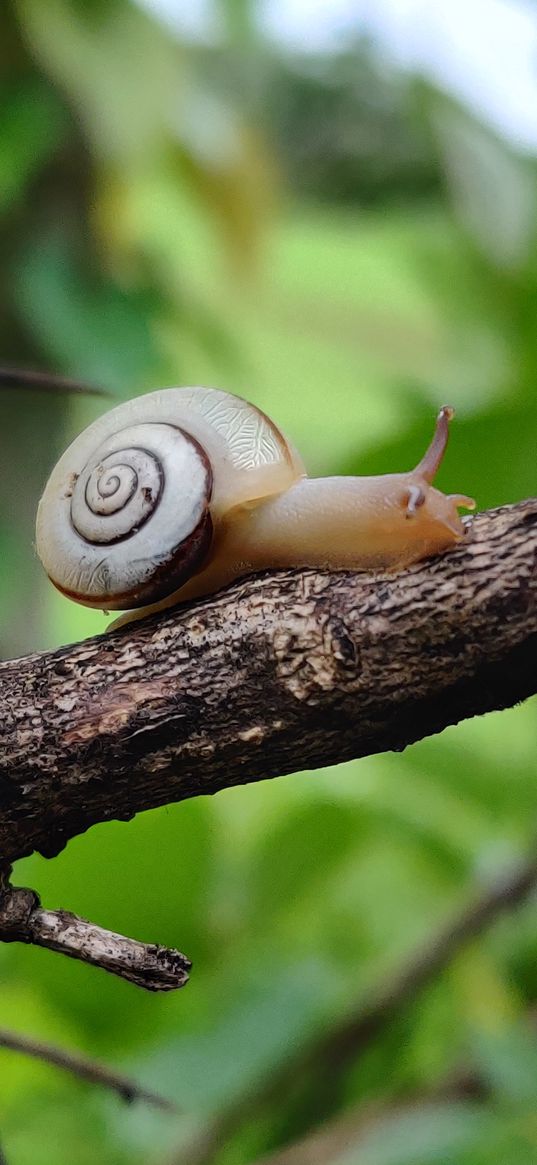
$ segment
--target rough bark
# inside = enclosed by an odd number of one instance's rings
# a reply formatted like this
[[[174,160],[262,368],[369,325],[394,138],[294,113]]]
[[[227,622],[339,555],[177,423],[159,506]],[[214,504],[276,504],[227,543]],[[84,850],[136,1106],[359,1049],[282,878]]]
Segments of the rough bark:
[[[140,810],[235,785],[393,749],[397,750],[464,718],[514,704],[537,691],[537,503],[537,499],[478,515],[471,523],[467,540],[454,550],[397,574],[364,575],[303,570],[247,579],[213,597],[60,650],[0,664],[3,721],[0,733],[0,861],[5,864],[35,850],[52,857],[69,839],[96,823],[113,818],[128,819]]]
[[[158,992],[175,990],[187,983],[191,963],[180,951],[157,944],[140,942],[103,928],[65,910],[48,910],[43,908],[36,892],[28,888],[5,886],[0,893],[0,942],[18,942],[39,946],[100,968],[147,990]]]

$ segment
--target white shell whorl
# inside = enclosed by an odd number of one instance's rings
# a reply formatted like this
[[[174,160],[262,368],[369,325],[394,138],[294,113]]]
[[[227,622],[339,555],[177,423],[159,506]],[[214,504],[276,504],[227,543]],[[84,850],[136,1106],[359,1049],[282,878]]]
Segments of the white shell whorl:
[[[208,388],[162,389],[120,405],[93,423],[71,444],[52,473],[38,508],[36,539],[37,551],[50,578],[60,590],[85,605],[114,609],[143,606],[177,590],[203,563],[211,542],[213,523],[234,506],[247,504],[283,490],[304,473],[300,461],[274,424],[253,406],[232,395]]]

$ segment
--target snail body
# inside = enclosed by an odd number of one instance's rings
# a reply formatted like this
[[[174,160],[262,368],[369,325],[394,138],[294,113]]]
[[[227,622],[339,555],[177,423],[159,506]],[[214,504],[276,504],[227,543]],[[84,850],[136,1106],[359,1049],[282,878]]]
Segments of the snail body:
[[[268,416],[241,398],[215,389],[173,388],[156,391],[118,406],[90,425],[68,448],[51,474],[37,512],[36,549],[52,582],[59,590],[81,604],[106,610],[140,609],[140,614],[215,591],[238,577],[261,569],[305,566],[355,570],[397,569],[447,548],[465,536],[457,506],[473,507],[472,498],[443,494],[431,485],[445,451],[452,409],[441,409],[432,443],[417,467],[410,472],[373,477],[308,478],[299,455]]]

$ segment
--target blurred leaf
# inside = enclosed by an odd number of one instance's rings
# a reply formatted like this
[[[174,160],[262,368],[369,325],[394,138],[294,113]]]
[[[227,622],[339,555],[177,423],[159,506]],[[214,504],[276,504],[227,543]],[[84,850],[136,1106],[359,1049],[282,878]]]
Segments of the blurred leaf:
[[[529,251],[534,251],[537,240],[537,192],[535,162],[532,158],[518,155],[465,111],[446,101],[437,103],[435,123],[444,154],[447,179],[452,188],[456,213],[477,242],[496,264],[502,267],[516,267],[527,263]]]
[[[416,1106],[415,1110],[386,1117],[378,1126],[364,1136],[361,1144],[335,1160],[333,1165],[449,1165],[470,1165],[470,1154],[477,1148],[487,1127],[487,1116],[475,1106],[453,1103]]]
[[[273,912],[283,909],[293,913],[308,912],[308,902],[314,903],[323,884],[350,853],[357,854],[364,834],[364,823],[359,814],[344,806],[323,801],[304,805],[281,821],[258,846],[255,863],[249,883],[250,907],[266,926]]]
[[[47,238],[41,238],[39,248],[33,247],[26,256],[20,256],[14,280],[14,298],[20,315],[26,318],[55,365],[75,370],[94,382],[122,388],[134,395],[136,390],[158,363],[158,350],[152,338],[149,320],[156,310],[156,299],[144,288],[126,291],[110,280],[97,276],[90,282],[88,275],[75,267],[72,256],[59,235],[52,235]]]
[[[160,148],[165,127],[180,93],[181,78],[179,46],[148,16],[127,0],[110,0],[96,9],[90,4],[78,5],[68,0],[48,0],[46,10],[38,0],[19,0],[18,9],[27,35],[37,56],[68,94],[94,146],[103,160],[115,159],[126,165],[139,164]]]
[[[498,1097],[505,1104],[512,1102],[517,1105],[526,1106],[535,1114],[537,1101],[537,1037],[535,1031],[524,1019],[516,1023],[498,1025],[495,1030],[480,1029],[475,1035],[472,1041],[472,1055],[477,1068]]]
[[[55,95],[44,84],[34,81],[13,89],[3,96],[2,116],[0,120],[0,214],[5,212],[23,196],[30,181],[43,165],[47,163],[66,137],[66,121],[64,113]]]
[[[247,1098],[264,1081],[268,1082],[272,1073],[288,1056],[290,1047],[300,1045],[318,1026],[324,1011],[323,997],[324,967],[316,962],[296,962],[288,967],[268,966],[255,983],[242,982],[235,1001],[226,1010],[219,1021],[209,1029],[202,1027],[192,1036],[163,1044],[145,1066],[146,1077],[151,1079],[153,1087],[164,1086],[188,1112],[213,1113],[240,1098]]]

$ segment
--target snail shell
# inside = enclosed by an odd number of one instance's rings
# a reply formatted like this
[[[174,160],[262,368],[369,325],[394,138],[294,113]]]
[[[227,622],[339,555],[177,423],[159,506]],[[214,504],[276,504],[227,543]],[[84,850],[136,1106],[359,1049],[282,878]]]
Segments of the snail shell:
[[[144,395],[119,406],[94,422],[70,445],[51,474],[38,508],[36,535],[37,552],[53,584],[64,593],[84,605],[107,609],[123,609],[145,606],[175,592],[208,561],[217,524],[232,508],[246,506],[281,492],[305,474],[301,460],[272,421],[250,403],[223,391],[202,388],[170,388]]]

